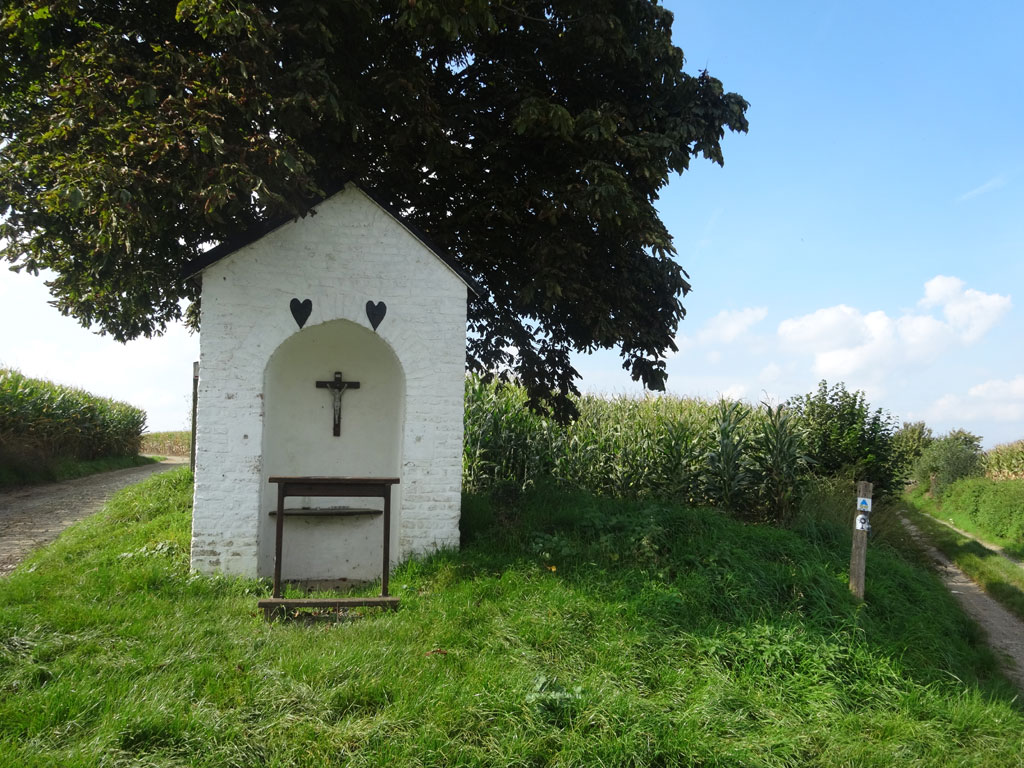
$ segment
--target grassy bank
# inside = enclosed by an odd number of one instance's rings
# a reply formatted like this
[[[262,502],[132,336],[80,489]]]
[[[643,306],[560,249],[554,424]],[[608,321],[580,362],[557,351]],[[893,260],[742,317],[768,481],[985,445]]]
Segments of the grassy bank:
[[[159,457],[135,456],[125,456],[86,460],[63,459],[36,466],[22,466],[15,468],[7,466],[0,466],[0,488],[7,488],[68,480],[108,471],[144,465],[159,461]]]
[[[871,547],[867,603],[858,607],[846,590],[849,529],[808,517],[792,531],[738,523],[718,513],[651,502],[602,500],[540,488],[503,507],[475,495],[464,502],[463,549],[401,566],[391,581],[404,603],[396,613],[369,613],[345,623],[262,622],[254,607],[266,584],[188,573],[190,475],[175,470],[121,493],[104,512],[74,528],[0,584],[0,765],[332,766],[855,765],[1021,765],[1024,715],[971,626],[933,575],[913,567],[884,545]]]
[[[1024,518],[1024,495],[1020,487],[1024,481],[994,481],[983,478],[969,478],[955,482],[941,500],[929,496],[921,488],[914,488],[905,494],[904,501],[919,512],[949,523],[982,541],[1001,547],[1014,557],[1024,559],[1024,542],[1017,533],[1020,529],[1020,520]],[[990,486],[1017,486],[1013,491],[1015,505],[1011,507],[1009,516],[1014,517],[1013,536],[1001,536],[993,528],[1006,532],[1005,526],[985,525],[993,515],[978,516],[976,504],[963,503],[966,494],[956,492],[962,488],[979,485]]]
[[[939,517],[948,519],[958,527],[988,541],[998,544],[1017,557],[1024,557],[1024,479],[995,480],[985,477],[970,477],[957,480],[942,495],[938,505],[928,507]],[[916,493],[919,505],[925,501],[921,493]]]
[[[982,588],[1020,618],[1024,620],[1024,569],[1017,563],[984,546],[980,543],[935,520],[942,517],[933,500],[920,494],[910,494],[905,499],[906,511],[912,521],[926,534],[933,545],[942,552]],[[959,527],[957,521],[952,522]]]

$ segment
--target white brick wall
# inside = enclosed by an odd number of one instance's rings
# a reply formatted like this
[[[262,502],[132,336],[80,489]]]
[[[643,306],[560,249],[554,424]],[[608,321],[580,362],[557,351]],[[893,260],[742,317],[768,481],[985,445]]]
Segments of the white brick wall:
[[[460,508],[466,306],[466,287],[460,278],[384,210],[352,185],[319,206],[317,215],[285,225],[207,268],[203,273],[201,349],[192,550],[192,567],[200,571],[256,576],[261,555],[274,541],[261,541],[259,520],[276,501],[276,487],[265,482],[277,469],[264,465],[264,383],[269,359],[281,344],[300,331],[288,307],[292,298],[311,299],[314,307],[304,329],[343,318],[369,330],[365,309],[367,300],[386,302],[388,312],[376,332],[398,359],[405,379],[398,473],[401,480],[393,513],[393,560],[447,545],[457,546]],[[322,410],[330,398],[310,387],[295,394],[297,399]],[[359,407],[358,390],[343,397],[343,438],[346,409]],[[286,558],[286,576],[302,577],[300,564],[290,569]]]

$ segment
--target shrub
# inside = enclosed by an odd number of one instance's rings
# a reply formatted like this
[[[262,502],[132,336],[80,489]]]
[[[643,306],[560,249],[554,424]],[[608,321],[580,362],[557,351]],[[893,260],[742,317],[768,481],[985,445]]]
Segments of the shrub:
[[[922,421],[908,423],[904,422],[901,428],[893,436],[893,456],[894,474],[903,484],[912,477],[915,464],[923,453],[935,440],[931,429]]]
[[[983,470],[983,461],[980,446],[980,438],[963,430],[955,430],[932,442],[924,451],[915,464],[914,479],[922,487],[928,489],[933,496],[941,496],[949,485],[962,478],[981,475]]]
[[[872,411],[862,391],[848,392],[842,382],[831,387],[822,379],[816,392],[792,398],[786,403],[798,416],[806,433],[808,456],[814,461],[816,470],[822,474],[840,476],[852,480],[865,480],[874,484],[874,496],[881,496],[899,489],[901,484],[893,443],[895,424],[892,416],[880,409]]]

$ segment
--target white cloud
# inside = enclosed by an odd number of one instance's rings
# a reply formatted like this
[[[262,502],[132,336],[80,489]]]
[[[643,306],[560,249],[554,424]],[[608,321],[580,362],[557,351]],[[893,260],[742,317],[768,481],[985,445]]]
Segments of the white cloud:
[[[675,340],[679,353],[701,347],[712,347],[707,354],[707,361],[713,365],[722,361],[722,354],[718,348],[738,341],[754,326],[767,316],[767,307],[752,307],[738,310],[723,310],[706,322],[693,336],[679,335]]]
[[[925,296],[919,304],[926,308],[936,306],[940,307],[951,329],[965,342],[970,343],[979,339],[1009,310],[1012,304],[1010,297],[997,294],[988,294],[972,289],[965,289],[963,280],[939,275],[925,284]]]
[[[1024,375],[1019,375],[1012,379],[992,379],[969,388],[966,395],[947,394],[939,398],[926,408],[923,418],[950,427],[970,422],[989,422],[1012,435],[1019,435],[1024,423]]]
[[[979,186],[961,195],[958,199],[961,201],[965,201],[1006,185],[1006,179],[1002,174],[993,178]]]
[[[946,346],[949,334],[948,327],[932,315],[905,315],[896,320],[896,331],[910,359],[916,361],[923,361],[935,359]]]
[[[724,310],[719,313],[709,320],[697,335],[698,342],[704,344],[723,344],[732,343],[767,316],[767,309],[763,307],[754,307],[734,311]]]
[[[788,345],[813,351],[824,351],[854,346],[865,341],[865,332],[862,326],[862,314],[857,310],[844,304],[815,311],[802,317],[784,320],[778,327],[778,333]]]
[[[990,380],[971,388],[968,392],[970,397],[977,398],[988,401],[1005,400],[1017,400],[1024,403],[1024,375],[1020,375],[1011,380]]]
[[[741,400],[746,396],[748,389],[745,385],[739,384],[733,384],[720,392],[720,397],[726,400]]]
[[[846,305],[825,308],[803,316],[782,321],[778,327],[778,335],[786,350],[813,355],[813,369],[816,375],[829,379],[846,379],[858,374],[880,377],[883,371],[899,367],[933,362],[952,347],[977,343],[1008,311],[1012,305],[1010,297],[965,288],[963,280],[939,275],[925,284],[923,297],[918,304],[920,310],[940,310],[942,319],[928,312],[909,312],[894,319],[881,310],[865,313]]]
[[[771,363],[762,369],[758,375],[758,381],[762,383],[771,383],[777,381],[782,374],[782,370],[780,366],[775,363]]]

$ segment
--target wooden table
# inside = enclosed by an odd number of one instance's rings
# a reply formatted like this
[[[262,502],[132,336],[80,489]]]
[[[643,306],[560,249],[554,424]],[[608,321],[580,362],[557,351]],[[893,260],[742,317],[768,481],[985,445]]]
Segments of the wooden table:
[[[264,610],[265,617],[269,619],[278,611],[291,607],[300,608],[375,606],[397,607],[399,598],[388,595],[390,557],[391,487],[400,482],[399,478],[303,477],[272,476],[268,481],[278,485],[277,507],[271,514],[276,516],[276,528],[273,597],[259,601],[258,606]],[[284,518],[288,516],[350,516],[383,514],[382,588],[380,597],[360,598],[341,598],[287,599],[281,597],[281,577]],[[383,498],[383,510],[343,507],[310,509],[286,508],[285,499],[293,496],[351,498]]]

